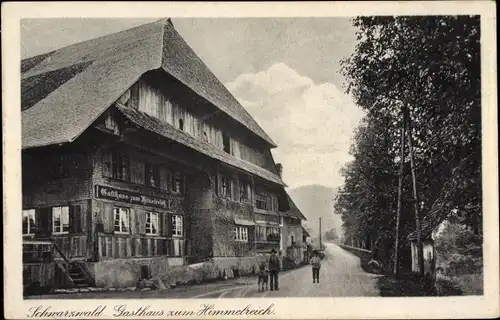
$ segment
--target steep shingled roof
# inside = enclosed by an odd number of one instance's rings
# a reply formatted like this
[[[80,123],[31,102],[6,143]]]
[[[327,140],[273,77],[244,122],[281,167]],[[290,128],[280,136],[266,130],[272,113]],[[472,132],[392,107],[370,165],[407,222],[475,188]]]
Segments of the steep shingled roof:
[[[292,199],[287,192],[285,192],[289,205],[290,208],[286,211],[284,213],[288,216],[294,218],[299,218],[300,220],[304,220],[306,221],[307,219],[296,205]]]
[[[73,141],[147,71],[158,69],[163,69],[203,98],[266,142],[272,147],[277,146],[271,139],[214,75],[182,38],[174,28],[170,20],[163,19],[159,21],[98,38],[68,46],[46,54],[26,59],[21,62],[21,92],[23,149]]]

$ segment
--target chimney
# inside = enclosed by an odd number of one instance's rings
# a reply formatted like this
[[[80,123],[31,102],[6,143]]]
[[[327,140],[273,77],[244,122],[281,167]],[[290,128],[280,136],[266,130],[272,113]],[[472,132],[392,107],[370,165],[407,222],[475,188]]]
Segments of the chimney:
[[[276,168],[278,172],[279,177],[282,178],[282,175],[283,167],[281,163],[277,163],[276,166]]]

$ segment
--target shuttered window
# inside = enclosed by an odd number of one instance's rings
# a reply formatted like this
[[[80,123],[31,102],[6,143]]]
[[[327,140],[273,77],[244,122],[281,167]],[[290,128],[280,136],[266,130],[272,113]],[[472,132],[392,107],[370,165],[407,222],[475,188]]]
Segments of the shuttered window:
[[[160,187],[160,182],[159,169],[157,165],[151,164],[146,164],[145,168],[146,172],[146,185],[151,187],[158,188]]]
[[[52,210],[52,233],[55,234],[65,234],[69,233],[70,228],[69,219],[69,208],[68,206],[64,206],[62,207],[53,207]]]
[[[35,232],[35,209],[27,209],[22,211],[22,220],[23,218],[22,231],[23,235],[33,235]]]
[[[230,141],[230,147],[231,155],[232,155],[238,158],[241,158],[240,145],[241,145],[239,141],[235,139],[231,138]]]
[[[231,142],[230,138],[227,134],[223,133],[222,134],[223,149],[225,153],[231,154]]]
[[[145,222],[146,234],[151,235],[158,235],[159,233],[159,220],[158,213],[152,212],[146,212],[146,220]]]
[[[220,175],[219,178],[220,183],[219,186],[219,196],[223,198],[231,198],[231,179],[224,175]]]
[[[256,240],[261,241],[266,241],[267,239],[267,235],[266,231],[267,231],[265,226],[256,226]]]
[[[257,209],[266,210],[270,211],[271,209],[272,211],[272,206],[271,197],[266,195],[257,193],[255,196],[255,205]]]
[[[239,197],[241,202],[250,202],[250,185],[248,182],[248,181],[240,179],[239,182]]]
[[[172,235],[174,236],[178,236],[182,237],[183,235],[183,216],[179,215],[172,215]]]
[[[266,233],[267,235],[267,241],[280,241],[280,229],[275,227],[267,227]]]
[[[248,228],[246,227],[236,226],[235,229],[235,240],[238,241],[244,242],[248,242]]]
[[[173,175],[171,191],[175,193],[183,193],[183,177],[181,173],[179,172],[175,172]]]
[[[130,179],[130,161],[128,157],[124,155],[116,153],[113,153],[112,157],[112,161],[113,177],[114,178],[127,181]]]
[[[270,197],[272,198],[272,210],[275,211],[279,211],[279,204],[278,197],[274,196]]]
[[[108,152],[103,155],[103,160],[102,158],[103,164],[103,176],[106,177],[112,177],[112,154],[109,152]]]
[[[130,231],[130,210],[127,208],[115,207],[113,212],[114,214],[114,231],[117,233],[129,233]]]
[[[114,152],[109,153],[105,153],[103,156],[103,176],[128,181],[130,181],[130,177],[131,165],[130,160],[127,156]],[[138,169],[135,167],[136,163],[134,163],[134,170]]]
[[[134,159],[131,159],[130,164],[131,164],[130,168],[131,174],[131,182],[133,183],[140,184],[144,184],[145,178],[145,164],[142,162],[138,161]]]
[[[163,190],[168,190],[169,181],[171,180],[171,175],[167,168],[162,166],[159,169],[159,188]]]

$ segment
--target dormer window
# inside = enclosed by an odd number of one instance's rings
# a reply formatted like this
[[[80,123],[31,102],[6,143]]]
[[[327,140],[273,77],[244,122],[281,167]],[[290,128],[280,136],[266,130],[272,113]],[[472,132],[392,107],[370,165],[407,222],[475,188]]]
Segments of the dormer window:
[[[228,135],[223,133],[222,135],[223,139],[223,149],[225,153],[231,154],[230,145],[230,139]]]

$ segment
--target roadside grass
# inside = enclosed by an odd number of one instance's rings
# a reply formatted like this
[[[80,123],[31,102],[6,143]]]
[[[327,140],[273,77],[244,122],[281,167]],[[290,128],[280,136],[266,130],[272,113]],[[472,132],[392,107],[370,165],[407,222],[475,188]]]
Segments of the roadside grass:
[[[483,295],[483,277],[482,273],[478,274],[468,274],[462,275],[453,279],[453,283],[456,283],[462,290],[464,295]]]
[[[463,292],[456,282],[445,279],[438,279],[435,283],[432,278],[428,276],[420,277],[414,274],[403,274],[398,276],[386,275],[378,279],[377,284],[376,284],[382,297],[422,296],[459,296],[465,294]]]
[[[378,279],[376,286],[379,290],[381,296],[395,297],[408,296],[438,296],[431,279],[427,277],[421,278],[413,274],[403,274],[398,276],[386,275]]]
[[[478,295],[482,294],[482,276],[474,274],[467,275],[463,275],[453,278],[438,278],[435,282],[428,276],[422,278],[415,274],[410,272],[404,272],[397,276],[392,275],[390,270],[382,270],[378,272],[369,265],[371,258],[371,253],[354,249],[346,246],[342,246],[343,249],[357,256],[360,260],[360,265],[363,270],[368,273],[373,273],[382,275],[377,281],[376,285],[379,291],[381,296],[392,297],[415,296],[448,296],[471,295]]]

